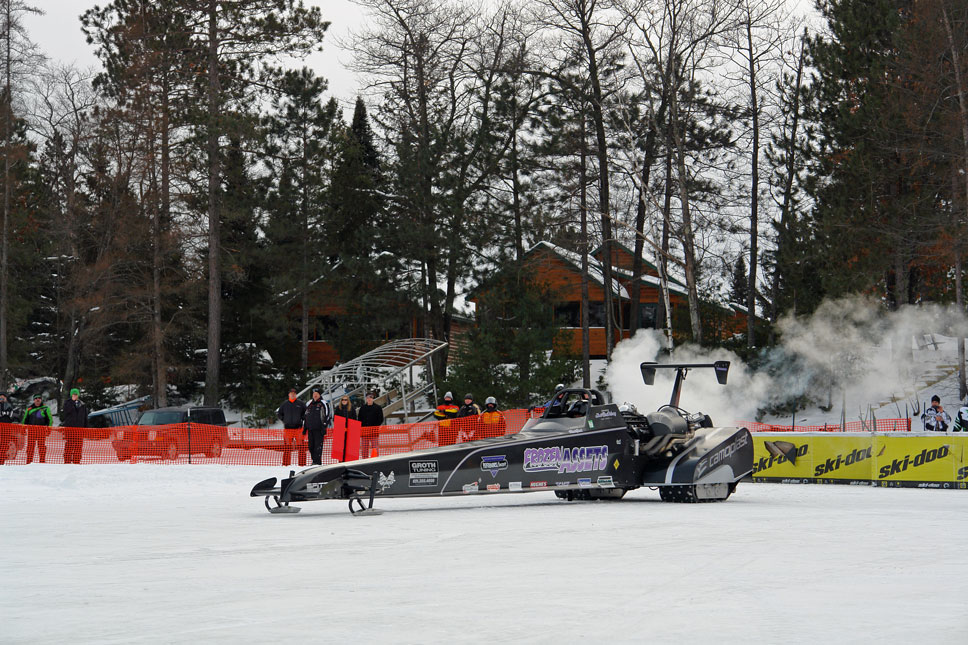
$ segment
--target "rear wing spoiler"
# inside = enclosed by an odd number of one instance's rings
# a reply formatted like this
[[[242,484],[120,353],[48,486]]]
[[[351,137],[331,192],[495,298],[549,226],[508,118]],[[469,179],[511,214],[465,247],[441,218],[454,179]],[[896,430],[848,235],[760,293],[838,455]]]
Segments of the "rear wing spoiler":
[[[656,369],[676,369],[676,377],[670,401],[670,405],[678,407],[683,382],[689,370],[697,368],[713,368],[719,385],[726,385],[730,361],[717,361],[712,363],[671,363],[661,364],[654,362],[644,362],[639,365],[645,385],[653,385]]]

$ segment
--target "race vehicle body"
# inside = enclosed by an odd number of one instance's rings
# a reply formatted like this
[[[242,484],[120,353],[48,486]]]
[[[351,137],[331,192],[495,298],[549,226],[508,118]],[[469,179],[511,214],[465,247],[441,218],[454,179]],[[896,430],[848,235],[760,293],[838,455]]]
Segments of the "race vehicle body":
[[[251,490],[252,497],[263,497],[270,512],[296,512],[293,502],[329,499],[347,499],[352,512],[369,511],[375,498],[437,496],[552,491],[564,499],[620,499],[627,491],[643,486],[658,487],[663,501],[680,502],[721,501],[732,493],[738,481],[752,472],[753,446],[748,429],[735,427],[713,427],[708,415],[688,413],[678,407],[679,391],[687,370],[715,365],[642,363],[642,374],[649,385],[656,368],[672,367],[678,370],[671,403],[643,416],[632,407],[607,403],[602,393],[595,389],[567,388],[557,392],[540,418],[530,419],[517,434],[339,464],[313,467],[285,478],[277,487],[275,477],[259,483]],[[720,382],[724,384],[729,362],[715,363]],[[369,497],[369,508],[364,508],[363,498]]]

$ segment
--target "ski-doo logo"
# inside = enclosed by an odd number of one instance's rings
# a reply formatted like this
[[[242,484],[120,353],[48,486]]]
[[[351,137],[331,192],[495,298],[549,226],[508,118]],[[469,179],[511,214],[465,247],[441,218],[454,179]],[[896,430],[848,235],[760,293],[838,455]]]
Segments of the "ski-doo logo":
[[[737,451],[745,447],[749,441],[749,435],[744,431],[737,439],[728,445],[722,447],[714,453],[707,454],[698,462],[695,473],[697,479],[703,476],[706,471],[710,469],[714,469],[726,459],[730,457]]]
[[[872,446],[865,449],[853,449],[847,455],[839,454],[834,458],[828,458],[826,461],[815,466],[815,477],[820,477],[835,471],[839,469],[843,466],[847,466],[864,461],[872,457]]]
[[[797,459],[807,454],[809,450],[809,445],[805,443],[799,446],[789,442],[781,441],[765,441],[764,446],[770,453],[770,458],[762,457],[754,462],[753,469],[754,474],[772,467],[776,464],[786,463],[787,461],[795,465]]]
[[[879,470],[879,478],[885,478],[900,474],[905,471],[910,467],[919,467],[934,462],[934,461],[948,456],[950,452],[948,445],[943,445],[938,448],[928,450],[927,447],[912,458],[912,455],[906,455],[903,460],[899,459],[894,459],[891,464],[882,466]]]
[[[497,455],[495,456],[485,456],[481,458],[481,470],[489,473],[496,478],[498,471],[506,470],[508,467],[508,462],[505,455]]]
[[[962,481],[968,478],[968,466],[964,466],[959,469],[956,477],[957,481]]]
[[[524,470],[527,472],[556,471],[560,474],[604,470],[607,466],[608,449],[606,445],[591,447],[580,447],[568,448],[560,446],[541,448],[527,448],[524,452]]]

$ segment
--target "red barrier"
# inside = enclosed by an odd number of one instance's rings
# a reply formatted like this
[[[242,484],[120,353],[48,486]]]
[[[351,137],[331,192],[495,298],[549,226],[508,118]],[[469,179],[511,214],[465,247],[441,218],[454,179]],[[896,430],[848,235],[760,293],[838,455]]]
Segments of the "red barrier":
[[[307,439],[298,430],[288,436],[283,429],[257,429],[185,424],[158,426],[128,426],[104,429],[48,428],[15,424],[0,424],[0,464],[22,464],[39,461],[50,463],[79,463],[84,464],[130,462],[171,464],[282,465],[286,452],[296,453],[291,460],[301,466],[308,461]],[[369,444],[370,454],[396,454],[490,437],[515,434],[537,413],[521,409],[501,412],[504,423],[486,423],[483,416],[366,428],[352,440],[357,451],[362,441]],[[846,423],[845,432],[878,432],[911,431],[910,419],[880,419],[873,423],[854,421]],[[754,432],[841,432],[839,425],[789,426],[751,422],[736,422]],[[331,457],[335,432],[330,428],[323,445],[323,464],[336,463]]]
[[[794,426],[778,424],[769,424],[754,422],[736,422],[736,425],[745,427],[752,432],[911,432],[911,419],[895,418],[897,419],[879,419],[871,421],[852,421],[846,422],[842,430],[840,424],[806,425],[800,425]]]
[[[187,463],[243,465],[282,465],[288,451],[295,466],[309,462],[307,438],[299,431],[287,433],[282,429],[259,429],[213,426],[192,423],[157,426],[127,426],[103,429],[49,428],[16,424],[0,424],[0,464],[26,464],[29,460],[50,463],[140,463],[180,464]],[[348,457],[359,455],[361,441],[370,444],[371,451],[382,456],[518,432],[531,415],[527,410],[502,411],[504,424],[486,423],[479,417],[449,420],[439,424],[435,421],[365,428],[362,439],[358,432],[348,447]],[[322,451],[324,464],[336,463],[331,457],[335,432],[331,429],[327,432]],[[28,447],[33,448],[32,456],[28,457]]]

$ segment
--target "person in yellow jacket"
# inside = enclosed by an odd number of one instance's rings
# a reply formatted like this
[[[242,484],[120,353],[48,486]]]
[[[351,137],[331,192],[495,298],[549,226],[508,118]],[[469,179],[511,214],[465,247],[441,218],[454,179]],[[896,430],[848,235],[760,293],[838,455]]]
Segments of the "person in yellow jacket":
[[[482,425],[480,434],[486,437],[495,437],[504,436],[507,431],[507,425],[505,417],[497,408],[497,402],[495,397],[489,395],[485,402],[485,408],[480,417]]]
[[[422,440],[435,441],[440,445],[452,445],[456,440],[456,436],[451,426],[451,420],[456,418],[460,407],[454,402],[452,392],[449,391],[445,393],[442,404],[437,407],[433,414],[436,421],[437,419],[437,433],[430,429],[424,432],[418,439],[418,441]]]

